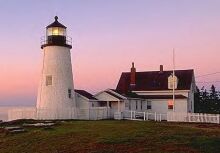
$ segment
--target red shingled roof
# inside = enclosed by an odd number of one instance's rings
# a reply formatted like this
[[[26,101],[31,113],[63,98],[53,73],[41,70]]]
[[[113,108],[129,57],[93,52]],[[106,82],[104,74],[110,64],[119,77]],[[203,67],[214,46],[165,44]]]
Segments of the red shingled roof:
[[[130,84],[130,77],[131,73],[129,72],[124,72],[122,73],[116,89],[118,93],[125,94],[131,91],[150,91],[165,90],[169,90],[168,87],[168,78],[172,73],[172,71],[162,71],[164,72],[156,71],[150,71],[146,72],[136,72],[136,85],[131,87]],[[195,72],[191,69],[189,70],[176,70],[175,73],[178,79],[178,83],[177,90],[190,90],[191,85],[194,73]]]

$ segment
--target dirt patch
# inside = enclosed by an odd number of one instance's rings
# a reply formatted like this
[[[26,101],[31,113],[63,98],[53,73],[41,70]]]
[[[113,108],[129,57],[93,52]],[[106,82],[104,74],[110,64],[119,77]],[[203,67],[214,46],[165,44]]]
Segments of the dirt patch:
[[[195,127],[201,128],[212,129],[219,129],[220,127],[220,125],[216,124],[200,124]]]
[[[180,145],[174,144],[167,144],[163,146],[162,145],[161,150],[164,150],[164,152],[171,152],[186,153],[198,153],[198,151],[194,149],[181,144],[182,145],[178,144]]]
[[[107,152],[111,153],[109,152],[116,153],[114,152],[121,153],[126,153],[124,152],[131,153],[136,153],[143,152],[144,149],[142,147],[138,146],[134,145],[136,144],[131,145],[125,144],[104,144],[97,143],[93,144],[90,144],[89,149],[83,150],[86,152]]]
[[[5,132],[4,128],[0,128],[0,133],[4,133]]]

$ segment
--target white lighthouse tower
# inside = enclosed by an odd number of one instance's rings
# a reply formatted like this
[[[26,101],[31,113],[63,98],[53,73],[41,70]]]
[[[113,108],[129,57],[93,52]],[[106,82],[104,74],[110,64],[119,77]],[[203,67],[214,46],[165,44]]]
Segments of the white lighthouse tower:
[[[43,49],[43,64],[40,83],[39,86],[37,101],[37,119],[70,119],[74,118],[75,99],[75,95],[74,91],[72,70],[71,57],[70,49],[72,48],[71,38],[67,37],[66,28],[65,26],[58,22],[58,18],[59,17],[55,16],[55,21],[51,24],[46,27],[46,36],[41,45],[41,49]]]

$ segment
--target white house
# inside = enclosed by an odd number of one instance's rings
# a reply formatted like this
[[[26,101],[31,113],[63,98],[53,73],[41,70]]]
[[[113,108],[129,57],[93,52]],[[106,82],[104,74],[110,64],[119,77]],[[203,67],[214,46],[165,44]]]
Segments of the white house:
[[[107,106],[105,101],[102,101],[97,99],[90,93],[84,90],[75,90],[76,104],[76,109],[75,107],[76,115],[76,119],[88,120],[92,120],[105,119],[110,118],[109,109],[107,109]]]
[[[173,71],[164,71],[161,65],[159,71],[153,71],[137,72],[133,64],[130,72],[124,72],[122,73],[117,86],[115,90],[109,89],[101,92],[95,95],[97,99],[108,102],[112,112],[123,112],[127,110],[131,110],[139,112],[144,112],[165,114],[169,112],[181,112],[185,113],[190,112],[194,112],[194,102],[195,82],[194,71],[190,69],[191,70],[175,70],[174,82],[173,80]],[[175,99],[173,102],[173,83],[174,83],[175,93]]]
[[[127,97],[123,96],[122,95],[117,93],[115,90],[111,89],[106,89],[108,90],[102,91],[100,92],[95,95],[94,96],[94,97],[102,102],[102,103],[103,104],[98,106],[103,106],[108,108],[109,112],[108,113],[109,118],[114,118],[115,113],[118,113],[123,111],[124,109],[125,111],[125,102],[127,99]]]
[[[101,105],[101,102],[100,102],[90,93],[84,90],[77,90],[75,89],[76,104],[76,108],[87,109],[89,109],[91,107],[96,107]]]

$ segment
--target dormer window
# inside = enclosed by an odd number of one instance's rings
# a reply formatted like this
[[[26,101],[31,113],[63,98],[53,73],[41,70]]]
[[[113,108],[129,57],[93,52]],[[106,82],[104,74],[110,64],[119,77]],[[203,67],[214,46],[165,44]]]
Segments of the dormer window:
[[[174,77],[172,73],[168,78],[168,89],[174,89],[172,88],[177,89],[178,82],[178,78],[174,75]]]

